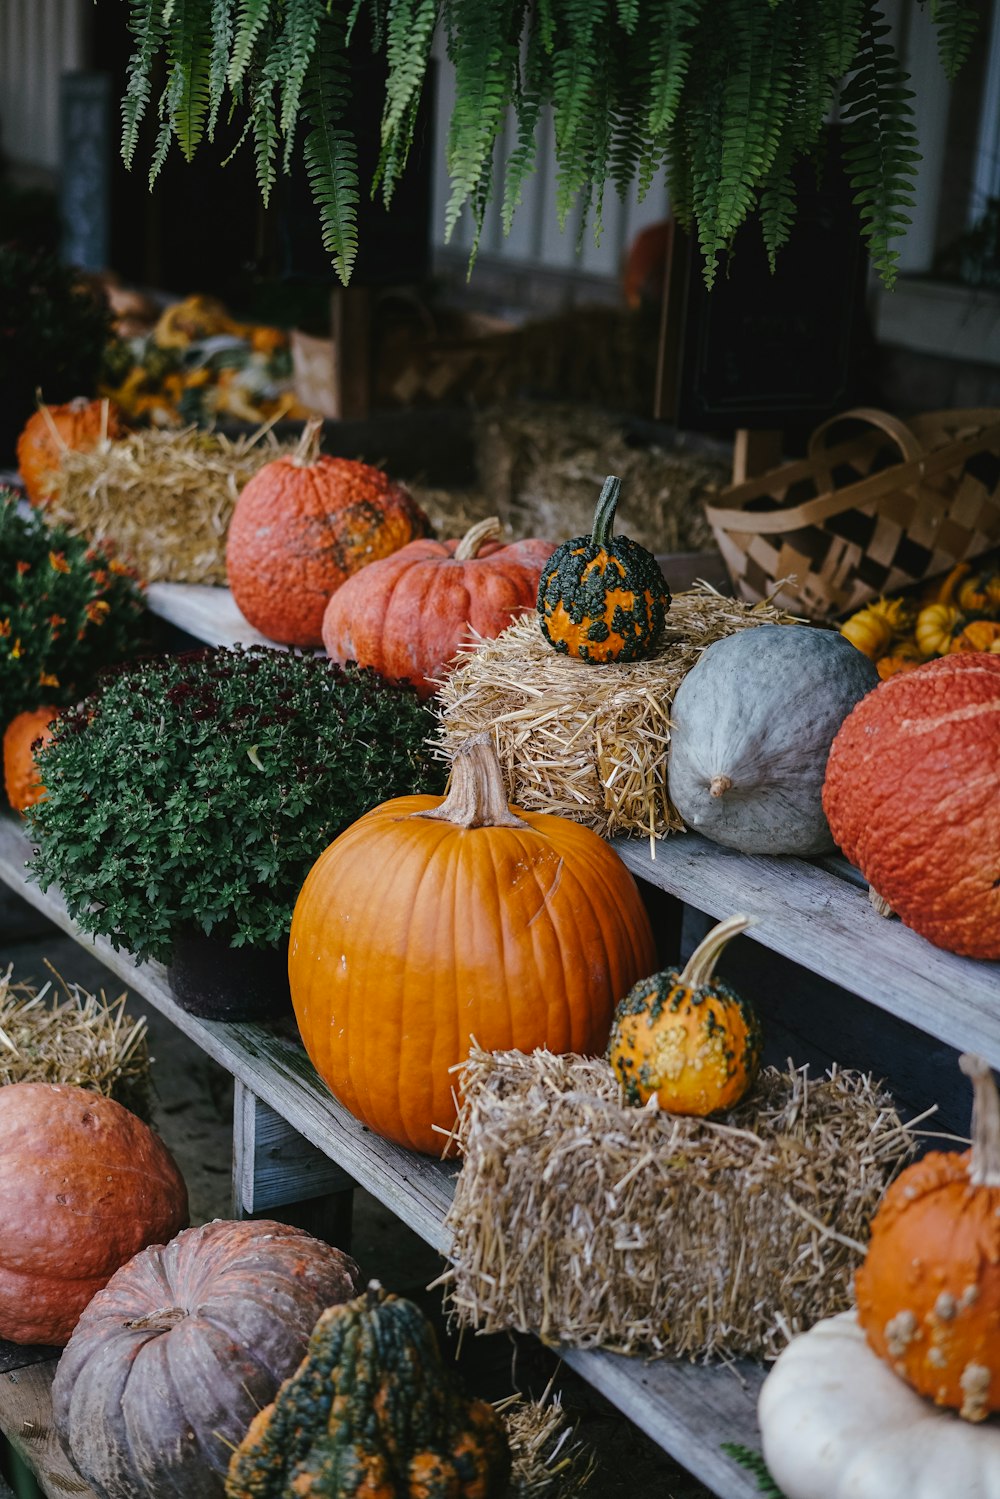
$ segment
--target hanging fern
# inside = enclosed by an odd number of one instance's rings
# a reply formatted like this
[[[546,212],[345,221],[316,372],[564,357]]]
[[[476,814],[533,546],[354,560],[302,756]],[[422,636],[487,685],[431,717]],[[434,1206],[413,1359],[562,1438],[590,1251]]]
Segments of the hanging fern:
[[[369,189],[389,200],[408,159],[436,28],[441,24],[455,72],[455,101],[445,150],[453,187],[444,213],[447,233],[469,209],[475,248],[493,194],[502,191],[502,223],[508,232],[526,180],[535,167],[537,128],[547,106],[552,109],[557,163],[556,210],[562,223],[573,213],[599,235],[603,192],[609,180],[622,197],[636,180],[641,195],[665,165],[674,216],[698,235],[708,285],[746,216],[756,211],[773,268],[796,216],[793,167],[813,152],[838,92],[845,129],[845,161],[871,257],[887,286],[894,281],[918,157],[910,90],[875,0],[168,0],[130,0],[127,21],[134,41],[122,106],[122,155],[130,166],[150,104],[154,71],[161,57],[166,65],[149,176],[154,179],[174,139],[188,159],[225,115],[253,142],[260,192],[267,199],[279,168],[290,170],[297,148],[305,159],[325,244],[342,279],[348,279],[357,252],[358,152],[347,119],[352,59],[363,44],[386,56],[387,72],[379,161]],[[970,52],[981,11],[975,0],[929,0],[944,71],[951,78]],[[506,162],[496,160],[495,142],[509,129],[511,146]]]
[[[757,1480],[759,1492],[767,1499],[785,1499],[784,1495],[775,1482],[768,1469],[761,1453],[742,1445],[727,1442],[722,1444],[722,1449],[739,1465],[751,1473]]]

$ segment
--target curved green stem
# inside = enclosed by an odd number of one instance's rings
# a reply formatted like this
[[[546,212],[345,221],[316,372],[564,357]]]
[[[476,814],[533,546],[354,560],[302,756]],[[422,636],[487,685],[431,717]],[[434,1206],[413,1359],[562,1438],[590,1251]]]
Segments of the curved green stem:
[[[607,476],[596,507],[590,543],[597,546],[607,546],[613,536],[613,524],[621,488],[621,479],[615,476]]]

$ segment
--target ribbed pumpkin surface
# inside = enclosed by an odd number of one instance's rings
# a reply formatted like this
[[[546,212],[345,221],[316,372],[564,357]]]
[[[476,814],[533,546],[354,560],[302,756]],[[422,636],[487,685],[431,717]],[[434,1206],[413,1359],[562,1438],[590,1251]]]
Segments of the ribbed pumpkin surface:
[[[343,664],[352,659],[390,678],[410,678],[426,698],[436,689],[432,679],[440,677],[471,629],[484,638],[496,637],[518,614],[534,609],[542,569],[555,545],[533,538],[505,545],[487,541],[472,558],[456,558],[457,541],[416,540],[350,578],[331,596],[323,621],[323,642],[329,655]]]
[[[428,518],[408,493],[379,470],[356,461],[319,454],[309,462],[288,456],[264,465],[241,491],[227,536],[227,575],[236,603],[249,622],[272,640],[305,647],[321,646],[324,609],[335,590],[363,565],[384,557],[429,530]]]
[[[501,1419],[487,1402],[467,1397],[443,1363],[432,1327],[414,1303],[383,1293],[375,1286],[364,1296],[323,1313],[311,1337],[308,1352],[295,1375],[283,1384],[273,1405],[258,1414],[232,1460],[226,1487],[227,1499],[415,1499],[504,1499],[511,1462]]]
[[[978,958],[1000,958],[1000,657],[969,652],[933,661],[913,672],[891,678],[862,700],[846,719],[831,745],[822,802],[835,840],[905,923],[938,946]]]
[[[42,798],[45,792],[31,748],[37,739],[46,742],[52,737],[49,725],[59,712],[55,707],[44,707],[18,714],[7,726],[3,736],[3,761],[4,781],[7,798],[13,810],[22,811]]]
[[[293,915],[288,958],[292,999],[304,1044],[316,1068],[338,1100],[379,1134],[437,1156],[456,1117],[452,1067],[467,1058],[471,1036],[484,1048],[600,1053],[606,1044],[614,1005],[638,978],[655,966],[655,945],[635,882],[616,855],[595,833],[566,819],[514,809],[525,827],[465,827],[412,815],[441,805],[440,797],[414,796],[392,800],[368,813],[331,844],[307,876]]]
[[[19,1083],[0,1088],[0,1336],[21,1343],[65,1344],[89,1300],[121,1266],[146,1245],[172,1237],[188,1222],[187,1194],[183,1179],[167,1148],[146,1125],[117,1102],[81,1088],[38,1083]]]
[[[76,1467],[102,1498],[220,1499],[230,1455],[256,1413],[268,1402],[304,1354],[310,1333],[323,1308],[354,1295],[357,1266],[347,1256],[298,1229],[264,1220],[241,1222],[216,1221],[180,1234],[170,1244],[151,1247],[125,1265],[88,1307],[60,1361],[52,1388],[54,1420]]]

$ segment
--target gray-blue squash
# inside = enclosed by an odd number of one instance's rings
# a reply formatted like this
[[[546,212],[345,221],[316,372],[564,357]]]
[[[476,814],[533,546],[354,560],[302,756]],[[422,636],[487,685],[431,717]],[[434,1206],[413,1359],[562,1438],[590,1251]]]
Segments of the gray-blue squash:
[[[680,684],[672,705],[667,791],[687,826],[719,844],[747,853],[813,856],[835,847],[822,808],[821,795],[828,753],[838,727],[854,706],[879,680],[873,663],[836,631],[801,625],[763,625],[743,630],[712,644]]]

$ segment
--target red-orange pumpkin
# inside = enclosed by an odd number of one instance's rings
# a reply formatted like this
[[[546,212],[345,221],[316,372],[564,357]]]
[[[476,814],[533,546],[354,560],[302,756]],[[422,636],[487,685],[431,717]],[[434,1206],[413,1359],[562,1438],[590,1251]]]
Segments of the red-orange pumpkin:
[[[289,976],[295,1014],[307,1052],[334,1096],[375,1131],[400,1143],[438,1156],[456,1117],[454,1068],[467,1058],[472,1037],[486,1048],[598,1053],[605,1048],[615,1001],[656,964],[653,937],[635,882],[612,849],[596,833],[564,818],[508,807],[498,761],[488,741],[471,740],[456,757],[448,797],[404,796],[374,808],[332,843],[311,870],[296,903],[290,935]]]
[[[0,1337],[19,1343],[65,1344],[84,1308],[120,1266],[148,1244],[169,1240],[188,1222],[187,1192],[182,1176],[164,1143],[140,1120],[116,1101],[77,1087],[37,1083],[18,1083],[0,1087]]]
[[[921,1394],[975,1422],[1000,1409],[1000,1102],[990,1069],[982,1059],[964,1054],[959,1063],[975,1085],[971,1152],[931,1152],[905,1170],[889,1188],[873,1219],[866,1258],[856,1273],[858,1319],[873,1350]]]
[[[33,748],[36,742],[46,743],[52,736],[50,725],[58,713],[58,709],[48,706],[20,713],[8,724],[3,737],[3,765],[5,789],[9,803],[14,810],[21,812],[44,797],[45,792],[34,757]]]
[[[117,409],[108,399],[95,400],[79,397],[64,405],[39,407],[28,420],[18,440],[17,459],[29,500],[36,505],[45,503],[52,496],[54,479],[59,471],[62,453],[68,449],[88,451],[102,441],[121,438],[126,434]]]
[[[226,556],[228,582],[236,603],[248,621],[269,638],[285,644],[312,647],[322,646],[323,614],[330,596],[350,575],[366,564],[387,556],[430,529],[428,519],[406,489],[390,480],[382,471],[361,462],[319,454],[321,423],[317,418],[306,425],[296,453],[264,464],[241,491],[229,526]]]
[[[1000,958],[1000,657],[985,653],[953,654],[883,682],[850,712],[832,743],[822,802],[834,839],[901,919],[931,942],[955,952],[979,958]]]
[[[323,619],[323,641],[329,656],[343,664],[351,659],[388,677],[412,679],[422,697],[429,697],[471,627],[481,637],[494,638],[519,614],[534,610],[542,568],[556,545],[535,537],[504,545],[495,540],[501,529],[498,519],[490,518],[471,528],[461,540],[416,540],[347,580],[331,597]]]

